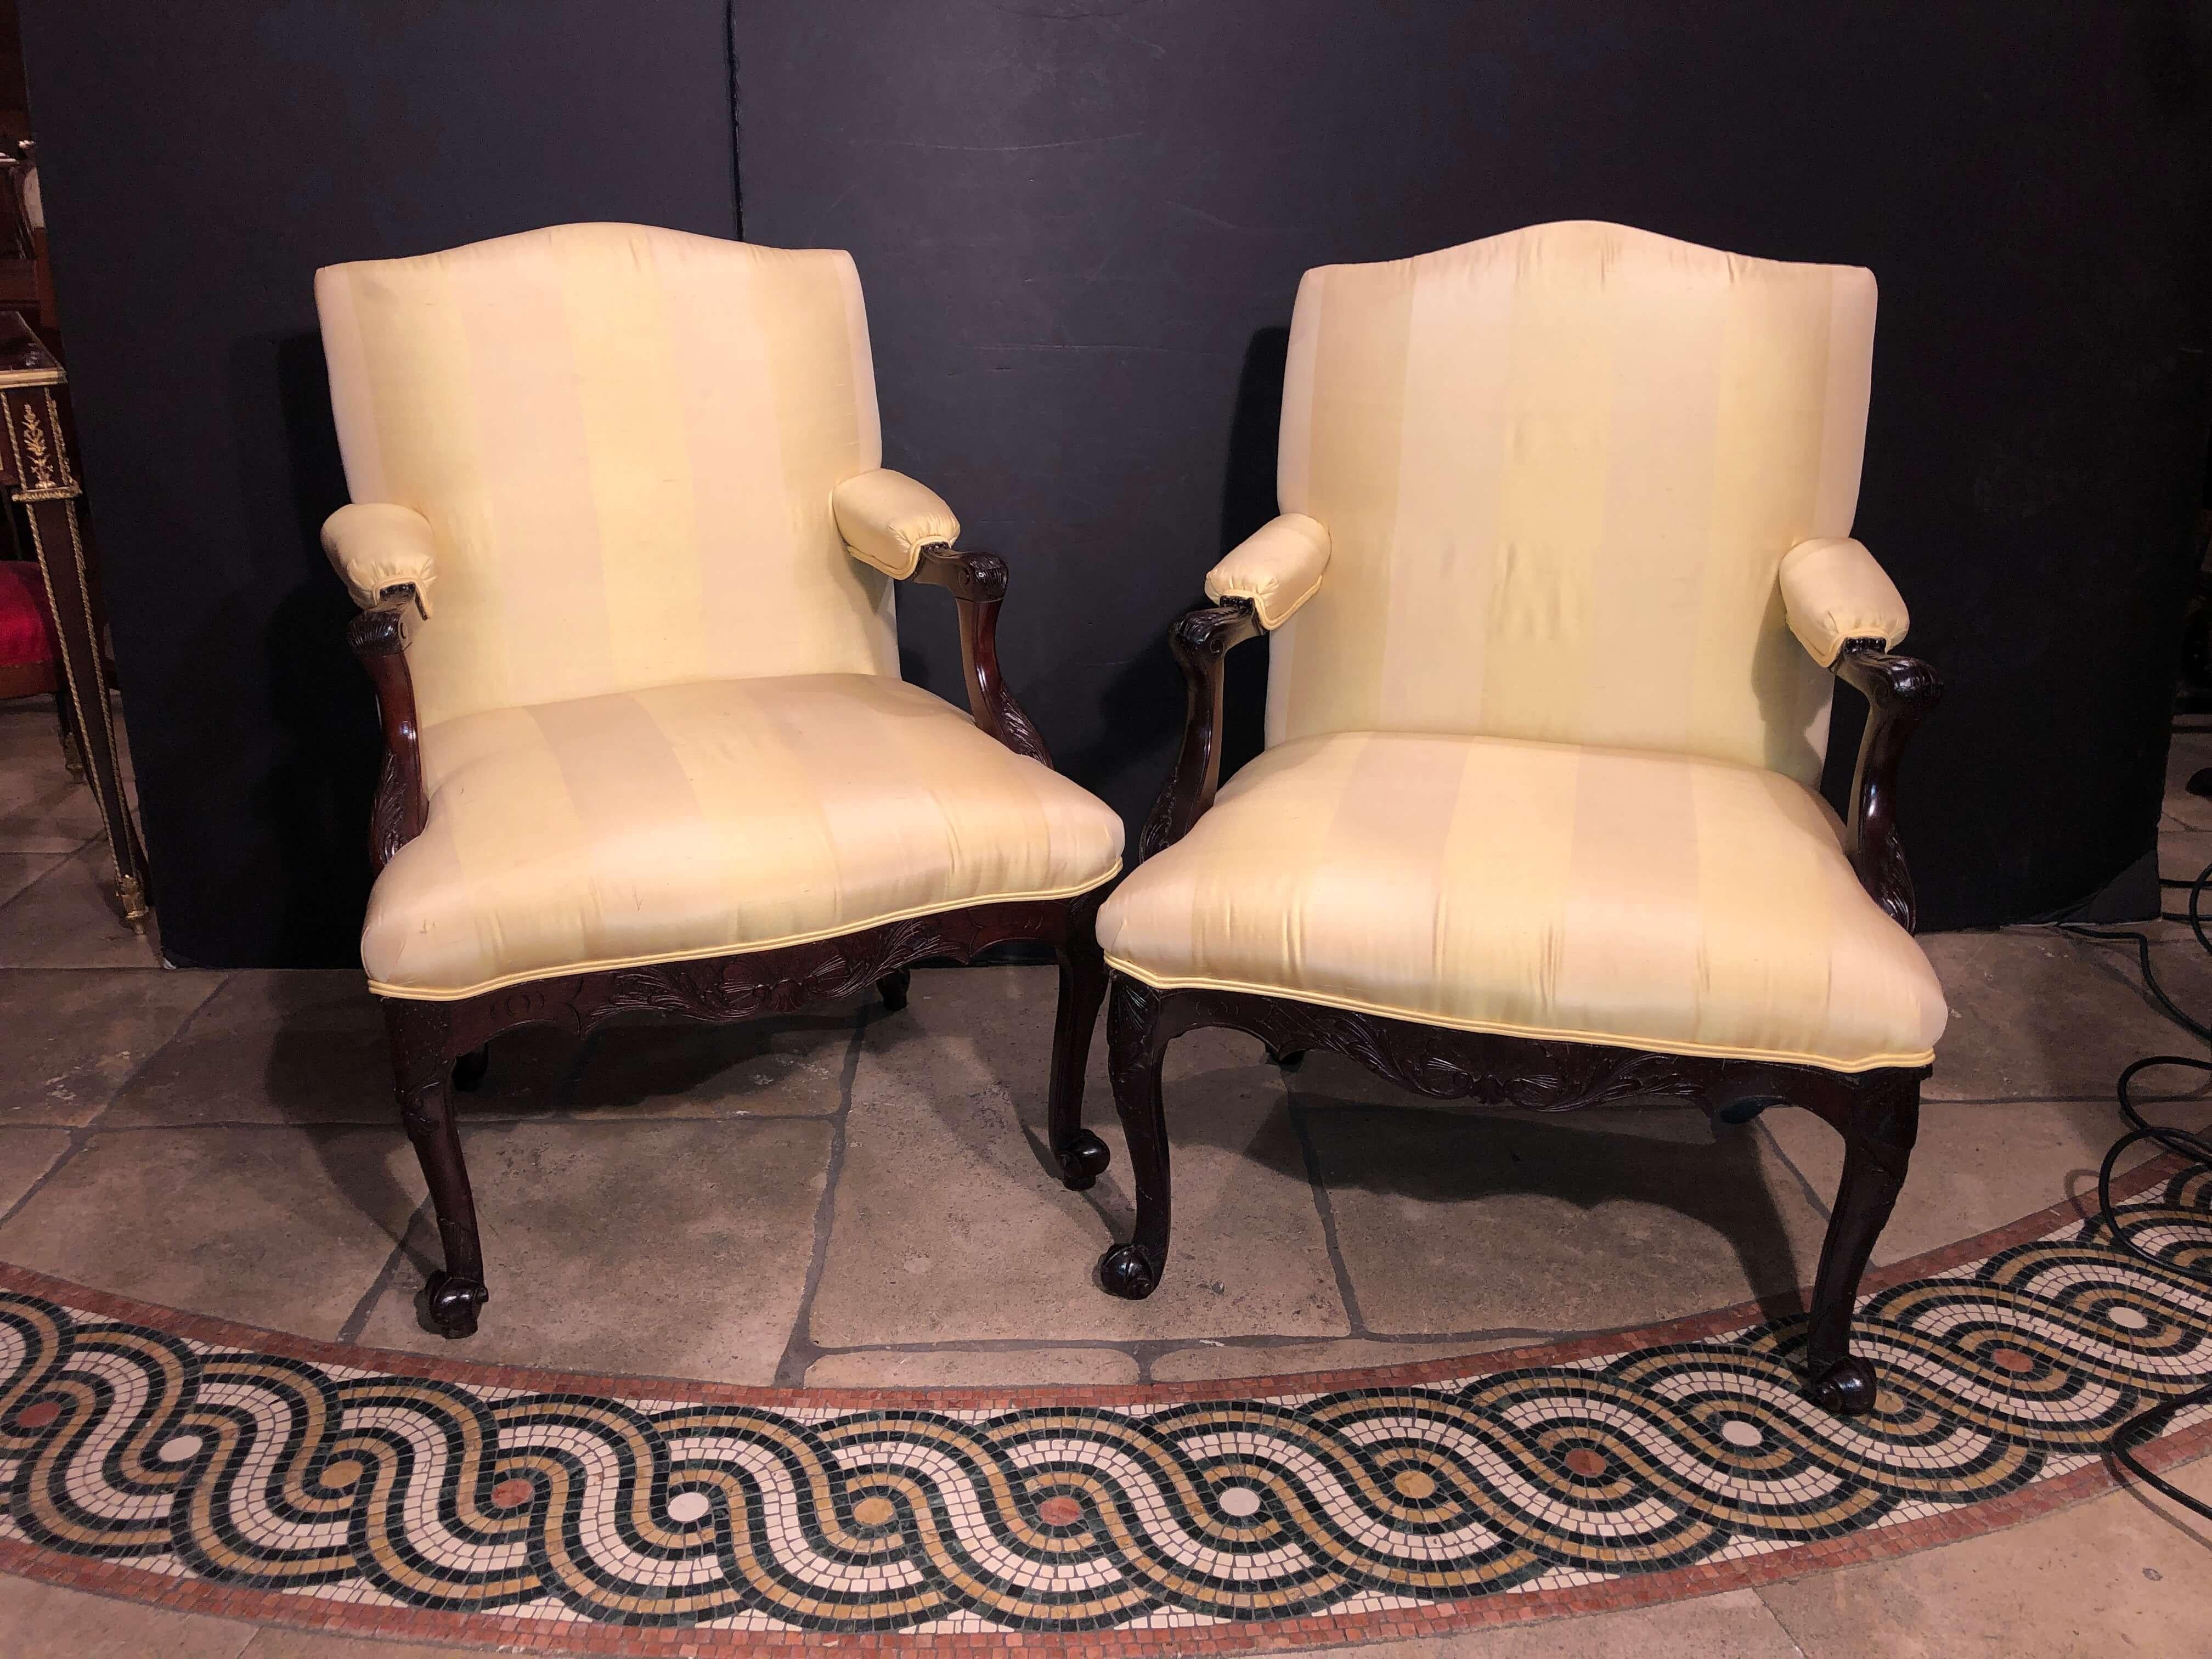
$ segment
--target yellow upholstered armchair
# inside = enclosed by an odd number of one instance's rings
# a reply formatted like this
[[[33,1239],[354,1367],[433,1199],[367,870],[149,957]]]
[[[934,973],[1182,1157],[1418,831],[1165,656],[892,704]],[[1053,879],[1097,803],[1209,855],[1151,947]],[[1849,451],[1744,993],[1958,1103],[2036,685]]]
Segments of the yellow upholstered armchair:
[[[532,1023],[582,1033],[614,1012],[649,1009],[708,1021],[744,1018],[877,987],[893,1011],[904,1005],[908,963],[1022,939],[1057,948],[1062,994],[1052,1069],[1052,1142],[1071,1185],[1089,1186],[1106,1151],[1077,1121],[1085,1054],[1105,982],[1091,928],[1098,891],[1118,872],[1122,832],[1111,810],[1053,771],[1038,736],[999,678],[994,627],[1008,573],[993,556],[955,550],[958,522],[930,489],[883,468],[872,363],[857,272],[845,252],[779,251],[638,226],[575,224],[417,258],[339,265],[317,273],[316,292],[351,504],[328,520],[325,545],[362,609],[350,637],[378,691],[386,750],[370,837],[377,874],[362,945],[371,988],[385,1000],[401,1110],[435,1201],[446,1257],[428,1295],[432,1322],[449,1336],[472,1333],[488,1291],[449,1089],[480,1081],[491,1036]],[[899,679],[891,594],[898,580],[946,587],[957,602],[969,714]]]
[[[1730,1122],[1782,1102],[1814,1110],[1842,1134],[1847,1152],[1802,1360],[1814,1398],[1844,1414],[1872,1408],[1875,1376],[1847,1341],[1856,1286],[1904,1176],[1946,1001],[1910,931],[1914,903],[1892,815],[1899,750],[1939,692],[1926,665],[1892,653],[1907,623],[1898,591],[1850,532],[1866,425],[1875,289],[1867,270],[1749,259],[1613,225],[1540,226],[1401,262],[1313,270],[1300,286],[1291,336],[1278,465],[1281,516],[1227,556],[1171,638],[1189,683],[1189,720],[1175,774],[1143,836],[1144,861],[1101,909],[1098,936],[1110,968],[1109,1059],[1139,1192],[1135,1235],[1102,1263],[1109,1290],[1144,1297],[1164,1269],[1170,1207],[1159,1066],[1166,1043],[1199,1025],[1244,1030],[1285,1060],[1322,1047],[1425,1094],[1548,1109],[1653,1095],[1695,1100]],[[1223,653],[1263,632],[1270,642],[1266,751],[1215,794]],[[1847,823],[1817,795],[1835,678],[1871,704]]]

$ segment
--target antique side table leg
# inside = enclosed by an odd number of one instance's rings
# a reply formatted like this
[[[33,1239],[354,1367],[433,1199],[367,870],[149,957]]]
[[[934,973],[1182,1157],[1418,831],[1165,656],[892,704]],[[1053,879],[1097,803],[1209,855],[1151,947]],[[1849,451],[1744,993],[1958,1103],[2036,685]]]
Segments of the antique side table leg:
[[[58,731],[58,740],[66,772],[74,781],[85,782],[87,778],[82,750],[76,734],[73,702],[64,684],[58,688],[55,697]]]
[[[78,513],[79,489],[63,440],[63,423],[52,386],[9,388],[3,401],[8,423],[8,472],[30,529],[33,545],[52,605],[71,720],[116,871],[116,896],[128,926],[143,932],[149,918],[144,854],[123,787],[92,577]]]

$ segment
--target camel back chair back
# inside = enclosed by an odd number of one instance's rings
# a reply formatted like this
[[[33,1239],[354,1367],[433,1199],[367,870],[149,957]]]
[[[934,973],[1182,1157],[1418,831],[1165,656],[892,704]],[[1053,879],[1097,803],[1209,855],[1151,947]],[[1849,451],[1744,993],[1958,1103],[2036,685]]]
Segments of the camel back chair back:
[[[844,252],[775,250],[641,226],[585,223],[539,230],[422,257],[334,265],[315,279],[336,420],[352,500],[409,507],[428,519],[435,539],[436,591],[409,652],[423,725],[467,714],[694,681],[817,672],[897,673],[890,580],[847,556],[830,507],[836,483],[880,465],[880,434],[866,325],[855,267]]]
[[[1401,261],[1312,270],[1298,289],[1289,349],[1279,464],[1280,506],[1326,526],[1333,552],[1322,591],[1272,636],[1267,741],[1355,730],[1455,732],[1672,751],[1754,764],[1818,784],[1833,680],[1789,634],[1776,581],[1782,556],[1800,540],[1849,535],[1856,507],[1869,399],[1876,285],[1867,270],[1752,259],[1615,225],[1571,222],[1538,227]]]

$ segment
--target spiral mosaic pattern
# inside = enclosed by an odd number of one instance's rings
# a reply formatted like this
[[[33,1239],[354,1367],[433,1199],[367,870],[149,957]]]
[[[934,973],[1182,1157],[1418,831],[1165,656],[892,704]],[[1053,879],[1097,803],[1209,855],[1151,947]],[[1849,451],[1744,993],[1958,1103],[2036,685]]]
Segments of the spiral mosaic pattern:
[[[1862,1306],[1858,1340],[1886,1382],[1875,1415],[1845,1424],[1804,1405],[1795,1371],[1798,1322],[1435,1382],[1250,1398],[969,1411],[702,1403],[474,1386],[222,1346],[0,1290],[0,1541],[301,1598],[632,1626],[716,1626],[751,1632],[1082,1632],[1398,1608],[1641,1575],[1865,1532],[1987,1500],[2092,1462],[2119,1422],[2212,1370],[2212,1299],[2183,1273],[2139,1262],[2081,1225],[1877,1293]],[[2136,1240],[2177,1265],[2212,1261],[2212,1176],[2179,1176],[2124,1212]]]

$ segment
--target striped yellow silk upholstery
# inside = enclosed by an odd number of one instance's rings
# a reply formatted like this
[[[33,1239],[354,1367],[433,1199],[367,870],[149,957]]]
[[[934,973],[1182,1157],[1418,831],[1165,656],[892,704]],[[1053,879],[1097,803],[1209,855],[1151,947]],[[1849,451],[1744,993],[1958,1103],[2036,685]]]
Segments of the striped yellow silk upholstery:
[[[890,578],[848,557],[830,505],[836,484],[881,465],[880,438],[867,334],[857,274],[844,252],[778,250],[635,225],[555,227],[416,258],[343,264],[318,271],[315,284],[338,434],[352,500],[410,507],[428,520],[435,540],[437,602],[409,648],[424,724],[478,712],[686,680],[789,673],[897,672]]]
[[[1846,640],[1875,639],[1892,648],[1903,639],[1908,621],[1905,605],[1894,584],[1862,543],[1849,538],[1810,539],[1796,546],[1785,556],[1778,576],[1790,629],[1816,663],[1832,665]]]
[[[428,826],[386,866],[373,891],[362,949],[373,989],[390,996],[444,1000],[550,974],[768,947],[835,935],[876,922],[983,902],[1070,896],[1109,878],[1118,866],[1123,830],[1113,811],[1078,787],[979,732],[964,712],[892,677],[841,673],[701,682],[467,714],[424,732]]]
[[[1330,548],[1327,529],[1313,520],[1294,514],[1277,516],[1234,549],[1208,573],[1204,587],[1209,598],[1218,601],[1236,598],[1250,599],[1259,622],[1268,629],[1279,629],[1318,591],[1328,569]]]
[[[1112,878],[1123,831],[1110,808],[978,731],[966,714],[898,679],[891,590],[921,542],[958,533],[949,507],[920,483],[883,470],[871,356],[855,267],[843,252],[774,250],[640,226],[562,226],[422,257],[329,267],[315,278],[335,413],[353,504],[331,517],[325,541],[356,598],[411,580],[427,602],[406,652],[419,706],[428,821],[382,870],[371,896],[362,951],[374,989],[400,999],[450,1000],[533,977],[775,947],[966,904],[1070,896]]]
[[[950,544],[958,538],[959,524],[945,502],[926,486],[893,470],[878,469],[845,479],[832,494],[833,514],[848,554],[901,580],[913,574],[918,565],[921,548],[933,543]]]
[[[1102,911],[1098,933],[1110,964],[1161,989],[1199,987],[1258,992],[1455,1028],[1625,1045],[1654,1051],[1805,1061],[1839,1070],[1928,1064],[1947,1013],[1942,989],[1920,949],[1859,887],[1826,803],[1797,782],[1763,768],[1634,750],[1439,734],[1335,733],[1278,744],[1237,774],[1188,835],[1135,870]]]
[[[1801,540],[1849,535],[1857,492],[1868,400],[1876,289],[1866,270],[1748,259],[1620,226],[1577,222],[1541,226],[1398,262],[1315,269],[1301,283],[1290,337],[1279,462],[1280,508],[1320,520],[1332,542],[1324,586],[1271,641],[1269,740],[1346,729],[1452,731],[1664,750],[1765,765],[1809,783],[1820,775],[1832,684],[1790,639],[1776,583],[1781,559]]]
[[[1747,259],[1615,225],[1565,222],[1396,262],[1308,271],[1293,312],[1278,465],[1281,510],[1319,523],[1327,574],[1271,635],[1266,754],[1233,779],[1188,836],[1135,870],[1102,910],[1098,933],[1113,966],[1155,987],[1252,991],[1461,1029],[1860,1069],[1928,1063],[1947,1011],[1926,957],[1855,879],[1833,816],[1817,796],[1834,682],[1811,654],[1841,624],[1895,641],[1906,624],[1902,602],[1850,532],[1867,413],[1875,286],[1866,270]],[[1257,596],[1233,554],[1208,592]]]
[[[322,544],[356,603],[365,608],[374,606],[388,589],[411,586],[418,615],[427,619],[431,615],[435,571],[434,539],[427,520],[411,509],[385,503],[351,503],[333,513],[323,526]]]

